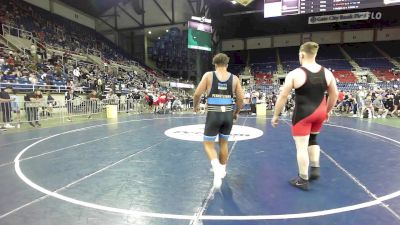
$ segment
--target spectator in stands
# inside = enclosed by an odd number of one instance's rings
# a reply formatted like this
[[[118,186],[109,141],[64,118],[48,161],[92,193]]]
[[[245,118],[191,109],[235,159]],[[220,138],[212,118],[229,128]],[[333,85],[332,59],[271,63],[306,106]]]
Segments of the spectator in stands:
[[[338,108],[340,112],[343,112],[344,110],[345,101],[344,103],[345,97],[345,92],[341,90],[339,92],[338,98],[337,102],[338,100],[337,108]]]
[[[177,112],[181,112],[183,109],[183,105],[182,103],[181,98],[177,98],[173,101],[172,106],[172,111],[173,113]]]
[[[399,109],[400,105],[399,107],[400,103],[399,104],[400,100],[400,90],[396,90],[394,97],[393,104],[394,104],[394,108],[392,112],[391,110],[391,115],[393,116],[397,113],[398,116],[400,116],[400,107]]]
[[[73,113],[74,106],[73,101],[75,97],[74,90],[73,88],[69,87],[67,92],[65,92],[65,102],[67,110],[68,115],[67,117],[67,121],[71,122],[72,121],[71,116]]]
[[[6,63],[4,57],[0,57],[0,69],[3,70],[4,70],[4,67],[2,67],[6,65]]]
[[[18,99],[16,94],[16,90],[11,88],[10,87],[11,91],[10,97],[11,99],[11,108],[13,113],[16,114],[17,124],[17,128],[20,128],[20,110]]]
[[[36,89],[34,92],[27,94],[27,98],[28,102],[26,102],[26,110],[29,123],[32,127],[36,127],[36,126],[40,127],[41,125],[39,122],[39,107],[43,106],[43,97],[41,91],[42,90]]]
[[[47,110],[48,116],[51,116],[53,112],[53,108],[58,105],[57,104],[57,103],[54,98],[49,91],[47,94]]]
[[[30,52],[33,62],[38,62],[37,53],[37,48],[35,44],[35,43],[32,42],[32,44],[30,48]]]
[[[367,96],[364,101],[364,106],[361,112],[361,114],[363,117],[364,118],[375,118],[374,112],[374,108],[372,102],[372,98],[371,96]]]
[[[96,90],[92,90],[88,96],[87,95],[88,107],[88,112],[89,114],[88,119],[90,119],[92,118],[92,114],[97,112],[99,98]]]
[[[361,85],[359,88],[359,89],[356,94],[356,100],[358,117],[363,118],[363,113],[365,105],[365,100],[366,94]]]
[[[3,124],[4,122],[3,128],[7,128],[6,129],[10,128],[14,128],[15,127],[10,124],[11,122],[11,114],[12,110],[11,105],[11,100],[12,102],[10,95],[9,95],[11,91],[11,87],[8,87],[1,89],[0,96],[0,108],[2,112]]]
[[[81,68],[77,67],[73,70],[73,74],[74,78],[76,78],[78,81],[79,83],[81,79],[81,76],[80,69]]]
[[[187,93],[186,95],[184,95],[182,99],[185,110],[189,109],[190,107],[189,103],[191,98]]]
[[[100,93],[104,93],[105,88],[105,84],[101,77],[100,76],[97,80],[97,91]]]
[[[256,115],[256,107],[257,101],[260,95],[260,93],[256,90],[254,90],[251,94],[251,109],[252,115]]]
[[[147,92],[144,92],[144,98],[146,103],[147,103],[149,110],[152,110],[154,101],[154,97]]]
[[[394,97],[393,93],[389,92],[388,93],[383,96],[385,96],[385,100],[384,105],[385,109],[386,109],[391,112],[392,111],[394,110]]]
[[[378,118],[383,117],[381,118],[386,118],[386,116],[389,111],[389,110],[385,108],[382,100],[382,96],[380,95],[373,101],[373,105],[375,114]]]
[[[34,85],[35,84],[38,82],[37,76],[33,73],[32,72],[29,76],[29,79],[28,79],[30,83]]]
[[[113,90],[111,90],[107,93],[106,98],[107,105],[108,104],[118,104],[119,100],[118,96],[115,94]]]

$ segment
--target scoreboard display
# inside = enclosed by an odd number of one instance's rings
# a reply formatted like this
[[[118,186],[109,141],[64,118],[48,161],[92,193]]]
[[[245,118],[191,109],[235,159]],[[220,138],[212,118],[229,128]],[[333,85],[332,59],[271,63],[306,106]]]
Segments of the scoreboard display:
[[[212,51],[212,26],[209,24],[193,21],[189,21],[188,24],[188,48],[193,49],[208,51]]]
[[[279,16],[290,15],[303,14],[323,12],[336,11],[358,9],[372,8],[395,5],[400,5],[400,0],[336,0],[264,0],[264,18]]]

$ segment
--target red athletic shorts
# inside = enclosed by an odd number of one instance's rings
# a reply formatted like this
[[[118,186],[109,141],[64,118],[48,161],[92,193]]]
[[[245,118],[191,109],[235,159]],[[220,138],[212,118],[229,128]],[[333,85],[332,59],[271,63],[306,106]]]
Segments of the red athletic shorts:
[[[327,101],[323,100],[319,107],[310,115],[299,121],[295,124],[292,127],[292,135],[295,136],[307,136],[311,134],[312,133],[319,133],[322,127],[324,122],[327,118],[327,109],[326,102]]]

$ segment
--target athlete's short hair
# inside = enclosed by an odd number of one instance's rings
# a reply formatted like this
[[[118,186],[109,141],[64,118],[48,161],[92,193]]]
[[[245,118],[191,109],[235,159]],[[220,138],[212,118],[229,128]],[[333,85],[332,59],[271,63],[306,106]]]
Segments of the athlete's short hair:
[[[303,43],[300,47],[300,50],[298,51],[302,52],[306,53],[306,54],[314,56],[317,55],[319,47],[319,44],[315,42],[307,42]]]
[[[222,66],[227,66],[229,64],[230,58],[225,54],[223,53],[219,53],[213,57],[212,65],[213,63],[213,65]]]

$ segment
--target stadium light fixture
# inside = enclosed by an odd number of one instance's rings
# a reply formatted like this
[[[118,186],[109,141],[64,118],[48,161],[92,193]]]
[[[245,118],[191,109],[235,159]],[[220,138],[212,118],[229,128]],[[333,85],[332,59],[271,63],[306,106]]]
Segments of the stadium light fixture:
[[[253,2],[255,0],[234,0],[235,2],[240,4],[244,6],[246,6]],[[231,2],[234,4],[232,0]]]

